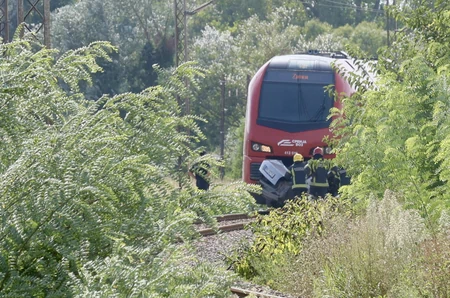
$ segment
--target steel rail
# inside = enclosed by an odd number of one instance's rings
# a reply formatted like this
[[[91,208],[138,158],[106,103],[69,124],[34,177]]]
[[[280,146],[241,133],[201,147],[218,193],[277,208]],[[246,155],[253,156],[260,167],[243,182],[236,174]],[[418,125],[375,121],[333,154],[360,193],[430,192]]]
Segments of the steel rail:
[[[255,216],[247,214],[248,213],[235,213],[233,214],[227,214],[215,216],[213,217],[218,221],[216,222],[230,221],[234,220],[247,219],[254,218]],[[198,224],[205,223],[201,220],[199,219],[195,221],[194,224]]]
[[[239,297],[245,297],[251,295],[253,296],[251,297],[266,298],[282,298],[284,297],[268,294],[263,293],[254,291],[244,289],[235,287],[231,287],[230,290],[231,292]]]
[[[237,214],[228,214],[217,216],[215,217],[218,222],[227,221],[244,219],[248,219],[256,217],[255,215],[250,215],[246,213],[241,213]]]
[[[217,221],[218,222],[228,221],[244,219],[251,219],[256,217],[258,215],[251,215],[247,213],[233,213],[231,214],[227,214],[215,216],[214,217]],[[261,210],[257,212],[260,215],[265,215],[269,214],[269,211],[267,210]],[[194,224],[199,224],[203,223],[203,221],[199,219],[194,222]]]
[[[235,223],[237,224],[232,224],[223,226],[219,226],[217,229],[209,228],[198,230],[198,234],[199,233],[203,236],[207,236],[214,235],[220,232],[228,232],[238,230],[243,230],[245,226],[248,223]]]

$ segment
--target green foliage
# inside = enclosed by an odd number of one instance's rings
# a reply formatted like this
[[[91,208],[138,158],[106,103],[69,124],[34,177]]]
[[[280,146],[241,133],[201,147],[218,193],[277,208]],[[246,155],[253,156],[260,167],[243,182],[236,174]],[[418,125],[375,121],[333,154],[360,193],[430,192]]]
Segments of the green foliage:
[[[83,278],[81,283],[79,278],[73,278],[71,287],[75,297],[121,297],[125,296],[134,297],[199,297],[229,297],[229,289],[234,278],[230,272],[217,272],[213,265],[201,263],[191,258],[187,258],[179,247],[169,247],[155,258],[152,251],[145,247],[140,249],[124,246],[120,246],[106,262],[96,261],[84,263],[80,271]],[[152,265],[149,271],[149,261]],[[193,265],[186,266],[187,262]]]
[[[335,29],[333,31],[336,36],[338,36],[343,39],[349,39],[354,29],[353,27],[349,25],[344,25],[346,26],[342,26]]]
[[[0,63],[2,82],[0,87],[1,109],[0,176],[0,214],[2,221],[0,232],[0,292],[2,297],[134,296],[164,296],[190,289],[193,298],[216,292],[224,295],[229,279],[206,286],[202,284],[208,274],[225,275],[217,268],[201,267],[200,272],[189,267],[190,275],[174,274],[174,266],[183,260],[176,252],[174,245],[180,238],[189,242],[196,234],[191,224],[198,216],[194,207],[199,205],[203,218],[212,218],[214,212],[242,210],[251,203],[245,187],[224,187],[197,196],[184,170],[187,165],[175,166],[179,155],[190,159],[192,143],[204,138],[193,116],[182,117],[176,98],[192,95],[205,71],[192,63],[183,65],[169,73],[161,72],[161,85],[147,89],[138,94],[128,93],[111,97],[105,96],[96,101],[87,101],[78,92],[82,81],[91,83],[91,73],[102,71],[95,59],[109,59],[107,53],[115,49],[109,43],[97,42],[86,47],[64,53],[56,60],[56,50],[41,49],[35,52],[30,42],[25,40],[1,45],[0,50],[5,54]],[[216,203],[219,193],[228,199]],[[181,189],[172,182],[178,180]],[[190,89],[184,84],[190,81]]]
[[[302,248],[297,252],[287,249],[277,254],[258,254],[252,251],[252,247],[244,247],[240,252],[242,259],[234,264],[241,275],[261,283],[265,283],[277,290],[297,296],[314,297],[330,296],[335,297],[406,297],[433,296],[446,297],[448,293],[448,244],[448,217],[442,216],[439,233],[430,234],[418,212],[414,210],[407,211],[398,202],[394,193],[387,191],[382,201],[372,200],[365,214],[357,217],[350,217],[338,212],[331,212],[321,224],[324,228],[321,233],[308,233],[296,244]],[[265,238],[272,241],[281,233],[274,228]],[[284,218],[284,222],[291,222],[297,220],[299,214],[289,214]],[[283,231],[287,225],[278,225]]]
[[[155,63],[165,67],[173,65],[174,45],[166,24],[173,21],[173,12],[169,14],[168,11],[173,9],[173,5],[168,5],[167,1],[126,1],[122,0],[106,1],[95,0],[91,1],[82,0],[73,5],[63,7],[52,15],[52,42],[54,46],[63,52],[81,47],[92,42],[100,40],[108,41],[118,48],[118,53],[112,57],[114,64],[105,63],[99,60],[100,65],[109,71],[94,76],[95,84],[85,90],[94,100],[104,94],[116,94],[130,91],[139,92],[148,87],[156,85],[155,81],[156,77],[152,67]]]
[[[327,32],[331,31],[331,27],[329,24],[321,22],[320,21],[316,19],[312,19],[306,23],[303,29],[303,32],[307,41],[311,41],[318,37],[318,36]]]
[[[278,7],[283,7],[292,12],[291,19],[292,24],[295,25],[299,26],[303,26],[308,19],[307,12],[304,6],[300,4],[298,0],[271,0],[271,4],[272,10],[271,8],[270,13],[272,13],[277,10]]]
[[[235,271],[246,278],[252,278],[263,274],[258,268],[260,264],[264,264],[262,271],[264,271],[266,266],[277,266],[278,255],[282,255],[287,253],[295,255],[300,253],[302,249],[302,243],[307,236],[315,234],[319,235],[323,233],[324,225],[334,214],[342,212],[346,213],[349,209],[347,202],[339,200],[338,198],[329,197],[325,200],[308,200],[305,196],[302,199],[290,201],[281,208],[272,210],[268,216],[260,216],[256,222],[250,226],[255,238],[253,244],[244,251],[242,256],[238,256],[236,260],[230,260],[233,264]]]
[[[377,74],[375,83],[359,79],[354,75],[346,74],[359,90],[353,97],[344,99],[344,108],[342,112],[345,117],[334,131],[340,138],[336,147],[338,162],[344,165],[353,177],[351,186],[346,189],[345,196],[363,199],[372,193],[380,198],[386,188],[402,194],[402,200],[406,202],[406,206],[419,209],[431,224],[435,223],[441,211],[450,207],[448,197],[448,132],[448,117],[443,115],[448,108],[448,84],[450,57],[443,49],[448,46],[448,41],[441,33],[449,31],[445,26],[435,27],[435,20],[445,19],[449,8],[448,4],[436,3],[440,9],[433,9],[427,6],[420,6],[406,14],[399,14],[398,18],[407,24],[402,33],[397,34],[397,42],[390,48],[382,52],[375,67]]]
[[[266,21],[280,7],[292,11],[292,22],[296,25],[303,25],[306,20],[306,15],[304,7],[299,4],[297,0],[262,0],[258,1],[226,0],[220,0],[214,2],[211,8],[202,10],[192,18],[189,22],[192,31],[192,35],[198,36],[201,31],[207,26],[211,26],[221,31],[229,31],[233,33],[238,32],[238,27],[244,23],[250,18],[254,17]],[[196,0],[196,4],[191,7],[197,7],[205,2]]]
[[[447,297],[449,293],[448,283],[449,277],[448,262],[449,250],[448,215],[442,214],[438,234],[426,229],[425,221],[416,210],[405,210],[403,205],[398,202],[396,194],[387,190],[381,202],[373,197],[365,213],[357,216],[350,217],[338,212],[329,213],[330,217],[322,222],[324,228],[322,233],[309,233],[300,241],[301,249],[298,253],[286,251],[259,259],[254,255],[247,253],[241,269],[256,281],[270,285],[273,289],[299,297]],[[291,214],[283,220],[288,222],[297,220],[297,214]],[[270,239],[280,233],[276,231],[265,238]]]
[[[242,179],[243,150],[244,130],[245,120],[246,119],[242,118],[239,126],[228,132],[226,140],[226,148],[227,156],[226,158],[228,167],[226,168],[226,172],[231,178],[236,179]]]
[[[360,0],[352,1],[348,0],[338,1],[317,0],[313,2],[301,2],[311,19],[315,18],[320,20],[322,22],[326,22],[335,27],[343,26],[347,24],[356,25],[363,21],[374,21],[383,16],[382,2],[377,0]]]
[[[362,22],[355,27],[349,41],[353,44],[357,45],[363,51],[367,53],[369,58],[379,57],[377,51],[385,45],[386,45],[386,35],[383,29],[378,26],[374,23]]]
[[[229,32],[221,32],[211,27],[206,27],[201,38],[199,38],[195,41],[191,57],[203,67],[208,70],[207,76],[202,82],[202,87],[200,91],[196,96],[192,98],[192,113],[202,116],[207,121],[199,124],[205,133],[207,137],[203,144],[212,151],[220,145],[220,121],[222,113],[221,101],[223,96],[224,106],[224,118],[225,130],[234,125],[245,112],[244,110],[243,97],[245,93],[245,75],[239,65],[238,49],[233,38]]]
[[[53,11],[61,7],[68,5],[74,4],[76,0],[54,0],[56,1],[51,1],[51,5],[50,7],[51,11]]]
[[[276,55],[283,54],[291,54],[301,32],[300,27],[294,24],[292,18],[293,11],[282,7],[280,7],[268,16],[266,20],[262,20],[256,17],[252,17],[240,26],[236,38],[236,42],[239,46],[241,59],[251,67],[252,73],[256,70],[271,58]]]
[[[237,127],[245,114],[247,85],[251,76],[258,68],[274,55],[282,53],[293,53],[293,46],[297,41],[300,28],[291,24],[292,11],[283,8],[279,8],[268,16],[266,20],[262,20],[255,16],[247,20],[239,26],[235,36],[227,32],[223,32],[208,26],[203,30],[202,35],[195,40],[190,56],[193,60],[198,61],[200,65],[208,70],[207,76],[203,83],[202,91],[192,100],[192,109],[194,113],[203,117],[208,123],[199,123],[208,139],[202,144],[212,149],[218,147],[220,135],[221,87],[220,83],[225,82],[225,129],[231,131]]]
[[[315,49],[326,52],[331,52],[343,49],[344,48],[343,44],[344,44],[342,39],[338,37],[333,34],[325,33],[318,36],[312,41],[307,41],[304,35],[300,35],[297,43],[295,52],[300,53],[306,53],[308,50]]]
[[[233,27],[237,22],[244,21],[249,18],[255,15],[259,17],[263,17],[267,15],[267,11],[269,8],[268,4],[269,0],[249,0],[245,1],[227,0],[220,0],[214,5],[221,17],[220,23]]]

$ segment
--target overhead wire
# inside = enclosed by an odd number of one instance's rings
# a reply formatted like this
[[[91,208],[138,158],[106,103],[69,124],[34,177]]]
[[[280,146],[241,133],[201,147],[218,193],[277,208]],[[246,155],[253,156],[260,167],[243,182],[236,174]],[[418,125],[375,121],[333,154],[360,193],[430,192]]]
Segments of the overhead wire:
[[[306,1],[299,1],[300,3],[313,5],[314,6],[318,6],[334,8],[342,8],[343,5],[345,8],[349,8],[357,10],[365,11],[370,12],[381,12],[384,10],[380,9],[375,9],[358,7],[353,5],[340,2],[333,1],[329,0],[323,0],[329,3],[335,4],[339,4],[339,6],[337,5],[332,5],[320,3],[313,3]]]
[[[341,2],[334,0],[323,0],[323,1],[334,4],[338,4],[342,6],[349,7],[354,9],[367,11],[374,12],[379,12],[383,11],[383,10],[379,8],[377,9],[366,8],[358,7],[354,5],[342,2]]]
[[[328,3],[334,4],[338,4],[336,5],[332,5],[320,3],[311,3],[314,1],[299,1],[299,3],[308,4],[315,6],[317,5],[318,6],[334,8],[342,8],[342,6],[353,9],[358,10],[370,12],[381,12],[384,10],[382,9],[377,9],[358,7],[356,6],[345,2],[341,2],[336,0],[322,0]],[[195,8],[195,4],[191,4],[189,10],[191,10],[194,6]],[[209,1],[213,3],[215,2],[213,1]]]

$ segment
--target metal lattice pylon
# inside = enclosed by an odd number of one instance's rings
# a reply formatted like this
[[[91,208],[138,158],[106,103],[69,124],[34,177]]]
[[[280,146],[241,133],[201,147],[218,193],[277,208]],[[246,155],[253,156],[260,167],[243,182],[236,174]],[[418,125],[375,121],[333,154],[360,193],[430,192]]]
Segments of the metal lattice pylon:
[[[2,38],[3,42],[8,42],[9,40],[9,27],[8,8],[8,0],[0,0],[0,37]]]
[[[25,0],[29,5],[29,10],[28,8],[25,14],[24,10],[24,0],[18,0],[18,24],[24,23],[24,28],[30,32],[34,32],[36,33],[43,29],[44,40],[44,44],[47,48],[51,47],[50,21],[50,0]],[[27,18],[32,18],[33,15],[37,15],[41,18],[42,22],[36,29],[31,28],[27,22]],[[23,37],[24,31],[20,32],[20,36]]]
[[[175,22],[175,34],[176,54],[175,60],[176,67],[183,63],[187,61],[187,46],[186,13],[186,0],[174,0]]]

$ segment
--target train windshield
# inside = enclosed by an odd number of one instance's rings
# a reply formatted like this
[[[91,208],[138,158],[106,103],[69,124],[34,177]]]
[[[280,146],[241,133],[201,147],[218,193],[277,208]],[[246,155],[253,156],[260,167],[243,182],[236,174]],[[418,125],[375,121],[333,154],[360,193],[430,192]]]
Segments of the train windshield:
[[[258,124],[265,126],[290,132],[295,132],[328,127],[330,122],[327,118],[330,109],[334,102],[326,87],[334,83],[334,77],[332,72],[318,73],[307,72],[269,71],[265,77],[261,88]]]

